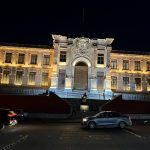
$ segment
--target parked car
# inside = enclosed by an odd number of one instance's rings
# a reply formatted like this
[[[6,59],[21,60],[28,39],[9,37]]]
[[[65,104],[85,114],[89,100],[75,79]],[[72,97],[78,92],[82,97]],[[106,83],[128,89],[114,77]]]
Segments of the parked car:
[[[3,111],[1,108],[0,113],[0,129],[5,128],[5,126],[9,126],[16,125],[18,123],[17,119],[17,115],[14,111],[6,110],[3,109]]]
[[[87,127],[93,129],[99,127],[116,127],[125,128],[127,126],[131,126],[132,124],[132,122],[130,116],[121,114],[121,113],[113,111],[103,111],[101,112],[100,112],[94,115],[94,116],[82,118],[81,125],[82,123],[82,127]]]

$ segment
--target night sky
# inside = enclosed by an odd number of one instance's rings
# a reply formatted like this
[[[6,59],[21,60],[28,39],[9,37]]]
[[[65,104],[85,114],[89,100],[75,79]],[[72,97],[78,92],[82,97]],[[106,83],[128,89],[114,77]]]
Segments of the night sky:
[[[35,3],[27,2],[19,1],[21,2],[4,2],[0,4],[0,43],[16,43],[21,44],[44,45],[52,45],[52,39],[51,34],[58,34],[65,35],[69,37],[78,37],[82,36],[92,38],[114,38],[115,40],[112,45],[114,50],[140,51],[150,51],[150,7],[149,0],[143,0],[139,1],[135,0],[122,0],[118,1],[116,0],[78,1],[72,1],[74,0],[66,1],[62,1],[57,0],[53,1],[46,2],[42,1],[36,1]]]

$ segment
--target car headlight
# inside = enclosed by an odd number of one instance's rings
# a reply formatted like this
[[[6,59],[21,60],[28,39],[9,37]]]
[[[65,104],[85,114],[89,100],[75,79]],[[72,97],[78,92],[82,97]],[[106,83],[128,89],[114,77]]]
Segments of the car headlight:
[[[87,118],[83,118],[83,122],[86,122],[88,119]]]

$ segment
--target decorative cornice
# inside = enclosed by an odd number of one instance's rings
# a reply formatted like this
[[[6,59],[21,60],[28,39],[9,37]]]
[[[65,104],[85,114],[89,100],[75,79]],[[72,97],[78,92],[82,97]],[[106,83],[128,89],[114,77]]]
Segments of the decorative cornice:
[[[113,38],[100,39],[96,38],[95,39],[83,37],[71,38],[67,38],[67,36],[58,35],[54,34],[52,34],[53,42],[56,43],[66,43],[70,44],[68,43],[75,41],[73,40],[78,41],[78,40],[81,41],[86,41],[90,42],[91,40],[91,42],[96,44],[99,45],[110,46],[114,40]]]

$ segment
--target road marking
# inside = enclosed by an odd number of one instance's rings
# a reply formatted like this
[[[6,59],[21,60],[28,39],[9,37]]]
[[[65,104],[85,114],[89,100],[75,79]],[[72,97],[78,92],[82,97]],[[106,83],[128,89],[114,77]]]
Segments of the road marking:
[[[10,149],[16,145],[25,141],[28,137],[28,135],[24,135],[26,136],[23,136],[16,141],[9,144],[0,148],[0,150],[6,150]],[[19,136],[20,138],[20,135]]]
[[[124,131],[133,135],[139,138],[142,138],[142,136],[135,133],[125,129],[122,131]]]

